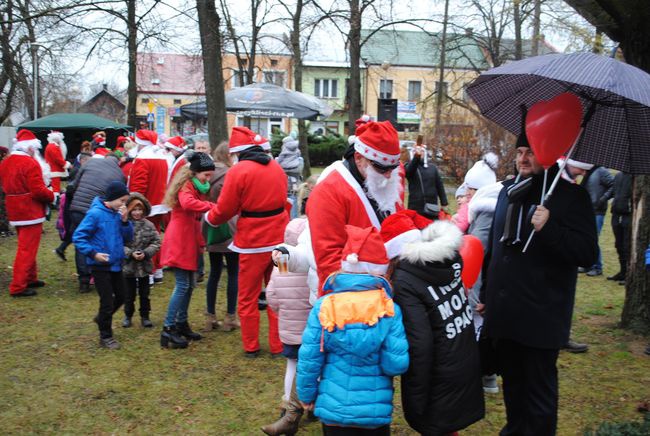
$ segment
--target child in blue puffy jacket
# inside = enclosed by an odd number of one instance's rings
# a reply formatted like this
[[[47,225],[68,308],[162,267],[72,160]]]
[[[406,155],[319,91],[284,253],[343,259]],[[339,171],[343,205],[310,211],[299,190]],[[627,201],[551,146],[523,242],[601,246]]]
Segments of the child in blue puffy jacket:
[[[384,277],[389,263],[380,234],[372,227],[364,229],[347,225],[348,239],[343,252],[342,271],[331,275],[324,283],[323,289],[326,294],[317,301],[311,312],[304,332],[298,360],[297,393],[306,410],[313,410],[322,423],[324,435],[353,434],[389,435],[393,404],[393,376],[403,374],[409,367],[408,344],[404,330],[400,308],[393,302],[390,285]]]
[[[124,285],[122,273],[122,264],[124,257],[124,241],[130,241],[133,236],[133,225],[128,219],[128,214],[125,204],[129,197],[129,193],[123,182],[113,181],[107,186],[104,197],[96,197],[93,201],[90,208],[76,230],[73,236],[73,242],[78,250],[86,257],[86,262],[94,279],[100,299],[99,311],[94,320],[98,325],[100,334],[100,346],[110,349],[119,349],[119,343],[113,338],[112,329],[112,316],[124,302]]]

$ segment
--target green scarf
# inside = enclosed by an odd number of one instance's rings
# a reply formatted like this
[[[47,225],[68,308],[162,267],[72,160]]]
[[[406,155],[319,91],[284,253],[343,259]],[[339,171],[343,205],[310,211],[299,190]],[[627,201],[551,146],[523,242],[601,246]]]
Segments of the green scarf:
[[[209,181],[202,183],[195,177],[191,178],[193,184],[196,188],[201,194],[207,194],[210,188],[210,184]]]

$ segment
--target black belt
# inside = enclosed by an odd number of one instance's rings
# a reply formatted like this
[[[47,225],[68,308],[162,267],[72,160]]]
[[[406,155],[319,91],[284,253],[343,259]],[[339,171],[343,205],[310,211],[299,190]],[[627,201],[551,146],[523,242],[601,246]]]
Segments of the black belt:
[[[241,211],[240,216],[243,217],[258,218],[262,218],[269,217],[281,214],[281,213],[285,212],[285,208],[283,207],[277,209],[268,211]]]

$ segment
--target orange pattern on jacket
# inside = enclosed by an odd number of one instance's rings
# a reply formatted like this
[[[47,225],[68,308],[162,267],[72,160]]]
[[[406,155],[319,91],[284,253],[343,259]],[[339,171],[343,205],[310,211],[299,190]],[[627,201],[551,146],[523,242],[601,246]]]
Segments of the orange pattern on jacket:
[[[394,305],[393,300],[389,297],[384,289],[379,289],[375,290],[337,293],[327,295],[321,305],[319,316],[320,322],[323,328],[332,333],[335,327],[342,330],[348,324],[362,323],[371,326],[376,324],[381,317],[394,317]]]

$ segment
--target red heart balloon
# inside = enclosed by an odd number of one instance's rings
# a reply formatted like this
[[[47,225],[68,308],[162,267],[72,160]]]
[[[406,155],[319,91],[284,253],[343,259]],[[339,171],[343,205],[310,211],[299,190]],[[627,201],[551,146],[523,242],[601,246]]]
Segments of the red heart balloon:
[[[569,92],[565,92],[548,101],[537,102],[528,110],[526,118],[526,132],[528,140],[538,162],[546,169],[555,164],[556,160],[566,153],[574,142],[579,134],[583,111],[581,102],[577,96]]]
[[[463,260],[463,268],[461,274],[462,281],[467,289],[471,288],[476,282],[481,271],[484,254],[483,246],[478,238],[472,235],[463,235],[463,243],[460,250],[460,254]]]

